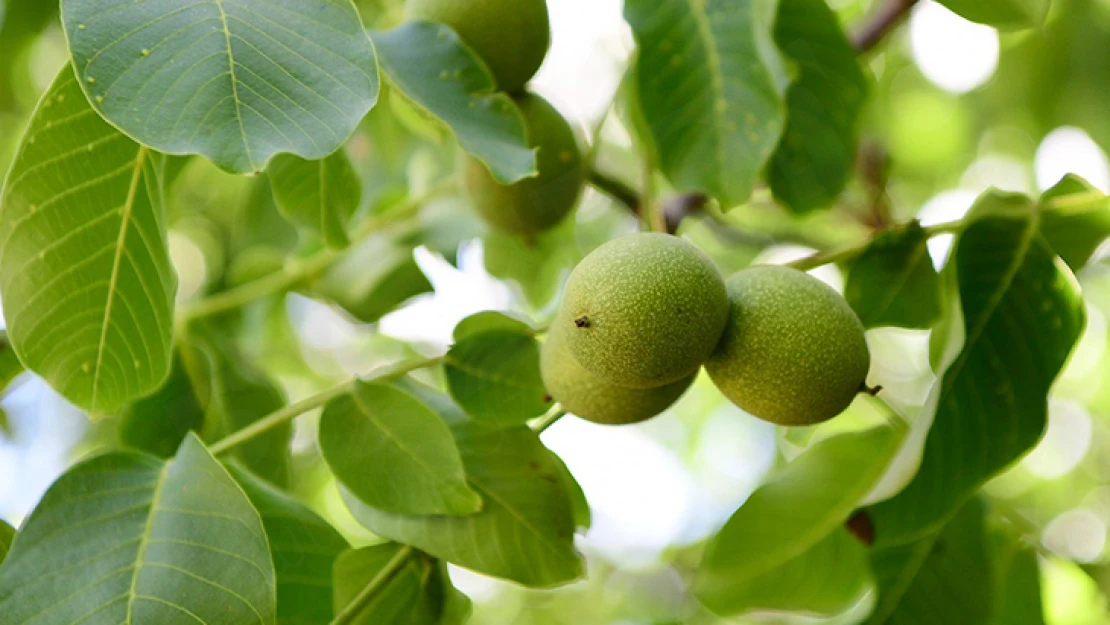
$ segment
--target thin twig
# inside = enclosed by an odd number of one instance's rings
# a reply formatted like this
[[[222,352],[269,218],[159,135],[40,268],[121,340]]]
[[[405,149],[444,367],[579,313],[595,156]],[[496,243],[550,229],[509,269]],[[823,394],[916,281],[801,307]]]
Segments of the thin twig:
[[[865,54],[873,49],[892,31],[904,20],[918,0],[888,0],[878,10],[856,29],[852,37],[853,47],[861,54]]]
[[[589,182],[594,188],[622,204],[634,214],[639,217],[641,202],[639,193],[629,185],[614,177],[592,169],[589,175]]]
[[[325,249],[301,261],[291,262],[286,269],[244,284],[232,289],[211,295],[184,307],[180,314],[180,320],[189,321],[213,316],[233,310],[270,295],[287,292],[327,270],[344,255],[342,251]],[[392,225],[405,221],[414,216],[424,203],[453,186],[454,181],[433,186],[427,193],[408,199],[388,214],[371,218],[361,225],[352,236],[352,245],[356,245],[370,236]]]
[[[307,412],[324,406],[332,400],[349,392],[359,380],[351,380],[337,386],[285,407],[218,441],[209,448],[213,455],[222,454],[267,432],[272,429],[290,421]],[[383,381],[398,378],[416,370],[437,365],[443,362],[443,356],[409,361],[389,368],[382,372],[363,379],[361,381]]]

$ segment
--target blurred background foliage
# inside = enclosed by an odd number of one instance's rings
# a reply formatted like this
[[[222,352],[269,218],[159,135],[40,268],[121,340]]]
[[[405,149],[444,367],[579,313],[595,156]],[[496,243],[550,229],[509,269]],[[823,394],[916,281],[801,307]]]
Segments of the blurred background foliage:
[[[877,227],[918,217],[926,225],[959,218],[987,187],[1037,194],[1071,171],[1109,191],[1110,0],[1056,0],[1043,28],[1009,33],[965,21],[933,2],[920,2],[909,20],[863,61],[876,82],[864,117],[857,177],[834,209],[798,218],[775,204],[766,190],[726,215],[713,205],[685,220],[680,229],[730,272],[758,260],[786,260],[860,241]],[[405,355],[440,353],[455,322],[478,309],[513,309],[544,325],[550,318],[562,280],[576,261],[603,241],[638,227],[628,210],[597,192],[587,193],[577,219],[529,244],[485,229],[453,192],[434,193],[456,168],[454,138],[388,88],[347,148],[365,189],[359,209],[364,216],[389,211],[408,195],[433,194],[414,221],[392,227],[358,245],[347,260],[288,298],[264,300],[220,321],[222,335],[233,337],[231,357],[246,364],[244,393],[280,393],[296,399]],[[614,430],[567,419],[543,437],[581,481],[594,511],[594,526],[580,542],[591,567],[587,579],[555,592],[531,591],[452,568],[453,578],[475,601],[474,623],[536,625],[718,623],[689,597],[687,583],[707,538],[753,490],[767,472],[810,441],[813,431],[780,432],[729,405],[705,379],[672,410],[647,424]],[[1110,263],[1104,250],[1080,273],[1090,324],[1052,395],[1048,433],[1035,451],[986,487],[993,507],[1038,543],[1046,621],[1054,625],[1110,623],[1106,594],[1110,589],[1110,336]],[[316,251],[277,212],[266,177],[232,177],[200,159],[173,159],[175,181],[169,198],[172,252],[181,277],[180,300],[246,282]],[[558,106],[593,143],[599,169],[632,183],[643,176],[617,93],[633,45],[618,0],[550,0],[555,46],[534,87]],[[0,439],[0,518],[20,522],[52,480],[76,458],[116,443],[120,416],[90,421],[36,380],[24,376],[5,394]],[[31,109],[67,57],[54,1],[8,0],[0,5],[0,169],[6,170]],[[879,328],[868,333],[876,364],[870,380],[884,386],[887,400],[913,414],[932,385],[927,332]],[[376,541],[349,518],[315,447],[313,419],[303,419],[294,437],[295,491],[362,545]],[[359,0],[367,25],[382,29],[400,21],[400,0]],[[850,30],[884,0],[828,0]],[[835,428],[851,429],[875,419],[860,403]],[[871,607],[865,603],[829,623],[857,623]],[[943,260],[948,242],[942,237],[929,244],[936,263]],[[844,280],[833,266],[817,273],[835,286]],[[768,617],[729,622],[786,623],[802,621]]]

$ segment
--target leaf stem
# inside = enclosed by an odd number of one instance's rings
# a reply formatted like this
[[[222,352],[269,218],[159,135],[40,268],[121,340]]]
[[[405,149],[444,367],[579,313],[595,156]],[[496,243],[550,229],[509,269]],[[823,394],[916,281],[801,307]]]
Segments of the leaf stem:
[[[569,413],[557,403],[554,408],[547,414],[537,419],[534,423],[530,425],[531,429],[537,434],[541,434],[567,415]]]
[[[815,254],[805,258],[789,263],[788,266],[804,271],[808,271],[821,266],[849,261],[863,253],[871,244],[873,239],[869,238],[864,241],[851,247],[835,251]],[[965,218],[932,226],[925,228],[926,237],[930,238],[944,234],[960,233],[969,223]]]
[[[918,0],[889,0],[854,32],[852,39],[853,47],[861,54],[867,53],[873,49],[904,20]]]
[[[349,392],[359,380],[367,382],[382,381],[398,378],[416,370],[441,364],[443,356],[408,361],[389,368],[382,372],[362,379],[354,379],[285,407],[218,441],[209,447],[213,456],[225,453],[307,412],[324,406],[332,400]]]
[[[343,256],[342,250],[325,249],[303,260],[290,262],[285,269],[220,293],[207,297],[183,308],[181,318],[186,322],[216,315],[233,310],[270,295],[289,291],[326,270]],[[352,245],[356,245],[372,235],[391,225],[405,221],[414,216],[422,205],[436,195],[452,187],[454,182],[446,181],[435,186],[422,195],[411,197],[389,213],[366,220],[356,231],[352,237]]]
[[[353,622],[360,614],[363,609],[374,599],[378,592],[385,588],[392,580],[408,563],[410,558],[416,553],[413,548],[407,545],[402,547],[386,565],[335,618],[331,621],[330,625],[347,625]]]

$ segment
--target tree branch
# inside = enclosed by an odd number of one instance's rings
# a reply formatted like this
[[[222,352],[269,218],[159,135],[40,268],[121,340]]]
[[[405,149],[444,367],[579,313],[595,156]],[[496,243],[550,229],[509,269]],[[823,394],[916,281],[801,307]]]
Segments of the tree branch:
[[[879,9],[860,26],[856,28],[852,38],[853,47],[861,54],[865,54],[874,48],[893,30],[904,20],[918,0],[888,0]]]
[[[594,188],[622,204],[636,216],[640,216],[641,200],[639,193],[629,185],[618,179],[596,170],[590,170],[588,181]]]
[[[214,455],[222,454],[265,433],[270,430],[314,409],[322,407],[332,400],[349,392],[360,379],[347,382],[293,404],[287,406],[229,435],[210,446],[210,452]],[[401,377],[416,370],[437,365],[443,362],[444,357],[421,359],[404,362],[388,368],[381,373],[360,380],[364,381],[383,381]]]

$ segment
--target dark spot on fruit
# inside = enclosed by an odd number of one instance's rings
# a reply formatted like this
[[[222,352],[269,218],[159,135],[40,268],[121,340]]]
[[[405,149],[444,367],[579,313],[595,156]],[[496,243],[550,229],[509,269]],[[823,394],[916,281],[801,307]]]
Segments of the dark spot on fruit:
[[[870,518],[865,511],[860,510],[853,514],[846,523],[846,529],[863,544],[869,547],[873,545],[875,536],[875,528]]]
[[[535,461],[531,461],[528,465],[530,469],[538,471],[540,467],[539,463]]]
[[[586,328],[590,327],[590,318],[586,315],[582,315],[574,320],[575,326],[579,328]]]
[[[550,403],[553,401],[553,397],[549,394],[544,394],[543,398],[543,402],[546,403]]]

